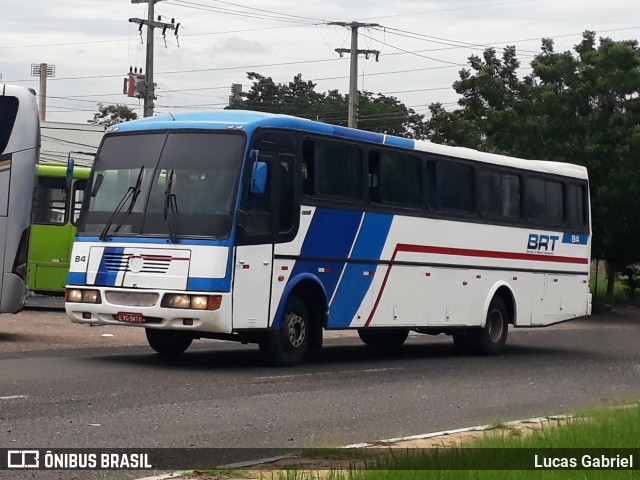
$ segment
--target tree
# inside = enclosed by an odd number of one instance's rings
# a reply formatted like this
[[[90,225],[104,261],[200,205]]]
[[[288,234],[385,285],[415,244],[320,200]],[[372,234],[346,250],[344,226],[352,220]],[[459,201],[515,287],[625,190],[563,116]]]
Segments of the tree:
[[[118,104],[105,106],[101,103],[98,106],[99,111],[93,115],[95,117],[87,122],[92,124],[110,126],[115,124],[137,119],[138,117],[137,113],[125,105]]]
[[[315,91],[316,84],[310,81],[304,81],[301,74],[296,75],[292,82],[277,84],[270,77],[266,77],[255,72],[247,72],[247,78],[253,82],[250,90],[242,94],[242,100],[232,102],[228,109],[244,109],[292,115],[347,127],[348,111],[348,95],[342,95],[335,89],[322,94]],[[364,91],[359,94],[359,129],[414,138],[423,135],[423,116],[410,109],[396,98]]]
[[[501,60],[497,60],[494,49],[486,50],[483,59],[473,56],[468,59],[472,70],[463,69],[453,87],[461,97],[458,109],[448,113],[438,104],[430,105],[431,117],[426,126],[429,138],[434,142],[458,145],[528,158],[536,158],[581,164],[589,169],[593,226],[593,257],[607,260],[608,272],[607,302],[612,304],[614,281],[617,273],[640,260],[640,223],[637,216],[640,208],[640,52],[636,41],[616,41],[606,38],[595,39],[595,32],[587,31],[573,52],[555,53],[552,39],[543,39],[541,51],[531,62],[532,73],[519,81],[516,75],[517,62],[514,47],[506,47]]]

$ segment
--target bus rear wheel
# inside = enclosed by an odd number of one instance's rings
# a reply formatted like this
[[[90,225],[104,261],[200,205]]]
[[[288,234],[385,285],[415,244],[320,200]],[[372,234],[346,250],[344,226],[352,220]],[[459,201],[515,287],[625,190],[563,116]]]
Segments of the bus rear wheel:
[[[408,337],[409,331],[408,329],[358,329],[358,333],[361,340],[367,345],[377,347],[388,347],[390,348],[402,346]]]
[[[503,299],[497,296],[492,299],[489,306],[485,326],[481,328],[469,329],[453,335],[454,343],[457,348],[465,352],[483,355],[496,355],[502,352],[506,343],[508,333],[509,317],[508,310]]]
[[[309,347],[309,339],[311,334],[310,317],[305,303],[298,297],[291,295],[287,300],[279,328],[269,332],[259,344],[261,352],[269,363],[276,366],[292,366],[301,362]]]
[[[148,343],[152,349],[160,355],[169,356],[178,356],[185,352],[189,348],[194,338],[189,334],[185,332],[165,330],[153,329],[145,329]]]

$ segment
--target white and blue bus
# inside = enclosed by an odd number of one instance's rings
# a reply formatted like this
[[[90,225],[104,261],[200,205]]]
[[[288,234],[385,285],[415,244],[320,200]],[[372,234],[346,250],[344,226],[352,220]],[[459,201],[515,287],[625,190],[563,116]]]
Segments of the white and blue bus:
[[[0,84],[0,313],[15,313],[22,308],[28,292],[26,283],[27,269],[27,258],[32,199],[35,182],[35,170],[40,148],[40,131],[38,111],[35,95],[28,89],[12,85]]]
[[[298,364],[309,349],[321,347],[324,330],[355,329],[367,345],[400,346],[411,332],[451,335],[461,349],[490,355],[502,351],[509,327],[543,326],[590,314],[589,272],[591,239],[587,170],[577,165],[513,158],[334,126],[293,117],[243,111],[222,111],[151,118],[118,125],[106,133],[93,166],[77,228],[66,292],[66,311],[74,323],[144,326],[150,347],[162,354],[184,353],[194,339],[205,338],[255,342],[274,365]]]

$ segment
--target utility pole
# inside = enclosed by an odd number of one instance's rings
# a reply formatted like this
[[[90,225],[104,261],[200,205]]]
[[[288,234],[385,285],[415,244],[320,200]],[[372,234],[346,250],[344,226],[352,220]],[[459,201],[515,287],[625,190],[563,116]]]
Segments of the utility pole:
[[[159,17],[158,21],[154,21],[154,7],[156,2],[161,0],[131,0],[132,4],[148,3],[148,15],[146,20],[138,18],[130,18],[129,22],[139,24],[139,29],[141,33],[143,25],[147,27],[146,65],[145,69],[146,73],[145,78],[145,87],[143,92],[141,92],[144,99],[144,117],[148,117],[153,116],[155,95],[154,72],[154,28],[162,28],[164,36],[167,29],[175,30],[176,35],[180,24],[176,25],[174,20],[170,23],[161,22]]]
[[[379,27],[379,24],[372,24],[356,22],[347,23],[345,22],[331,22],[327,25],[334,25],[346,27],[351,29],[351,49],[338,48],[334,50],[342,57],[344,53],[350,53],[350,69],[349,92],[348,126],[352,128],[357,128],[358,106],[358,91],[357,84],[358,62],[358,55],[363,54],[367,60],[370,55],[375,55],[377,62],[379,57],[380,52],[376,50],[358,50],[358,29],[362,27]]]
[[[46,119],[46,110],[47,88],[47,77],[55,78],[55,65],[49,65],[45,62],[40,64],[31,64],[31,76],[38,76],[40,80],[39,105],[39,112],[40,120],[44,122]]]

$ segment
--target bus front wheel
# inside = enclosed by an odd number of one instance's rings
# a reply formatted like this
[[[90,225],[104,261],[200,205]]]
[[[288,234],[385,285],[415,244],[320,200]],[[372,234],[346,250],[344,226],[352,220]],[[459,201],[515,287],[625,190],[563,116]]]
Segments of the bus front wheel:
[[[291,295],[287,300],[279,328],[269,332],[259,344],[260,350],[270,364],[277,366],[290,366],[295,365],[301,362],[308,349],[311,330],[308,311],[304,302],[298,297]]]
[[[189,348],[194,338],[189,334],[185,332],[165,330],[153,329],[146,328],[146,336],[148,343],[153,350],[159,354],[167,356],[176,356],[185,352]]]

